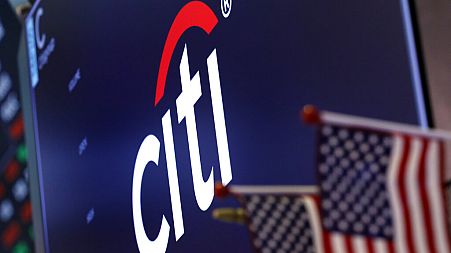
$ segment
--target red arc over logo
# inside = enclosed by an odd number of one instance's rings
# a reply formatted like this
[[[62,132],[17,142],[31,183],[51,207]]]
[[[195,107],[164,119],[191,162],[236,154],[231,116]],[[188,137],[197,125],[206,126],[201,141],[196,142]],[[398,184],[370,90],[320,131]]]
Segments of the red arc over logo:
[[[164,96],[165,85],[166,85],[167,74],[174,50],[180,38],[184,32],[193,27],[199,27],[209,35],[219,21],[213,11],[205,4],[199,1],[192,1],[184,6],[177,15],[171,27],[166,40],[163,51],[159,69],[156,90],[155,100],[154,105],[156,106]]]

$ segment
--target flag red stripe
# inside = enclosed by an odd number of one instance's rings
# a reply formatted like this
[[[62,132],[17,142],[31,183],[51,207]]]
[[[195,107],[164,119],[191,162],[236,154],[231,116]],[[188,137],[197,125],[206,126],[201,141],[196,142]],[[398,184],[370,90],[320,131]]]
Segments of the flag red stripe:
[[[409,210],[408,202],[408,198],[406,188],[406,182],[405,182],[407,171],[408,170],[407,165],[409,158],[410,149],[411,149],[410,144],[411,140],[408,136],[404,136],[404,146],[403,151],[398,178],[397,177],[400,197],[401,208],[403,212],[404,221],[403,222],[405,226],[406,238],[405,238],[407,243],[408,253],[412,253],[416,252],[414,245],[412,230],[411,217]]]
[[[330,235],[325,229],[323,229],[323,233],[324,249],[324,253],[333,253],[332,248],[331,240]]]
[[[426,155],[429,148],[429,142],[425,139],[422,140],[423,147],[420,158],[418,181],[418,184],[420,188],[420,199],[422,203],[423,212],[425,224],[425,229],[427,240],[428,248],[431,253],[437,252],[435,243],[434,239],[434,235],[433,231],[431,218],[430,205],[427,193],[426,178]],[[434,167],[429,169],[435,169]]]
[[[451,244],[450,240],[451,234],[449,230],[449,226],[446,223],[447,220],[448,222],[448,218],[447,215],[450,210],[448,210],[448,206],[446,203],[446,197],[444,192],[444,188],[442,186],[442,191],[439,193],[441,194],[442,206],[445,207],[443,220],[446,222],[443,224],[445,226],[445,230],[447,233],[447,237],[446,235],[447,240],[448,252],[451,252]],[[445,150],[444,143],[440,142],[439,158],[440,160],[440,182],[445,182]]]
[[[350,236],[344,236],[345,240],[346,252],[348,253],[352,253],[354,252],[353,247],[352,237]]]
[[[368,253],[375,253],[374,245],[373,240],[367,237],[366,240],[366,244]]]
[[[395,249],[394,244],[392,241],[389,241],[388,243],[387,241],[388,253],[395,253]]]
[[[326,229],[321,229],[322,231],[323,243],[324,249],[324,253],[333,253],[332,248],[333,250],[329,232],[326,231]],[[315,203],[316,203],[321,221],[322,221],[321,209],[321,205],[320,196],[313,195],[311,196]]]

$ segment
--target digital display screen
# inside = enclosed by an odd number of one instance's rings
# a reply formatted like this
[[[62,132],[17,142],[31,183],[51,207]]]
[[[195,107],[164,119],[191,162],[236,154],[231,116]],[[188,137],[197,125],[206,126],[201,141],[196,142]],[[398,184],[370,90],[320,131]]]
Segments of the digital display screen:
[[[46,252],[238,252],[252,252],[246,228],[221,223],[211,218],[211,211],[217,207],[238,204],[213,199],[213,182],[219,182],[232,185],[312,185],[316,183],[315,160],[315,130],[300,123],[299,110],[308,103],[331,111],[421,125],[421,97],[415,87],[417,62],[411,51],[413,45],[406,22],[405,1],[278,1],[121,1],[44,1],[35,4],[25,23],[30,76],[31,104],[34,118],[32,128],[37,161],[32,168],[38,171],[41,194],[41,207]]]
[[[34,249],[33,244],[33,232],[31,212],[31,206],[29,190],[29,171],[27,165],[27,153],[24,140],[24,128],[20,100],[19,87],[18,52],[21,29],[21,25],[13,9],[7,0],[0,0],[0,252],[9,252],[13,253],[30,252]]]

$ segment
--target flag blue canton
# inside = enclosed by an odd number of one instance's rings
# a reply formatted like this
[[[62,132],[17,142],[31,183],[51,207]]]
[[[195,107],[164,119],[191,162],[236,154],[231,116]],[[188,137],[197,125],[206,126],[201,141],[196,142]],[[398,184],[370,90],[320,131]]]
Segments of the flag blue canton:
[[[324,125],[320,129],[319,162],[318,166],[320,182],[323,225],[328,231],[373,237],[380,237],[386,239],[393,239],[392,212],[390,208],[387,184],[387,174],[393,142],[391,135],[360,129],[344,128],[337,126]]]
[[[249,228],[252,235],[252,243],[258,252],[267,253],[312,253],[316,252],[314,242],[313,228],[310,223],[310,219],[303,200],[300,196],[256,195],[244,195],[241,200],[249,218]]]

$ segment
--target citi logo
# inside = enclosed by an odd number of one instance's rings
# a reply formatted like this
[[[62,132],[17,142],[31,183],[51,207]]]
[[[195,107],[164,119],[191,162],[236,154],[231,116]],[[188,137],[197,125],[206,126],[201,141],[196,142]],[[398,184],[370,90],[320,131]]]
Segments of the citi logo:
[[[195,105],[202,95],[199,71],[191,79],[187,45],[185,44],[181,60],[179,66],[182,92],[176,99],[176,104],[178,123],[185,121],[188,140],[189,152],[195,197],[199,208],[204,212],[210,207],[214,196],[214,175],[212,166],[208,179],[204,181],[202,175],[202,163],[201,163],[196,120]],[[143,174],[147,164],[153,161],[158,167],[161,142],[155,135],[148,135],[141,144],[137,155],[134,170],[132,188],[132,203],[135,234],[138,246],[140,252],[166,252],[169,236],[171,228],[163,214],[158,236],[155,240],[151,240],[147,237],[143,223],[141,207],[141,190]],[[159,68],[154,105],[156,107],[164,96],[167,74],[174,50],[182,35],[189,29],[195,27],[199,28],[209,35],[218,23],[218,19],[212,10],[205,4],[199,1],[191,1],[180,10],[172,24],[165,43]],[[217,146],[222,184],[227,185],[232,179],[232,175],[222,97],[216,49],[211,52],[206,61],[207,65]],[[182,212],[178,179],[176,157],[174,149],[173,126],[170,115],[172,113],[168,109],[162,118],[163,139],[169,184],[175,237],[177,242],[183,235],[184,231],[183,212]]]

